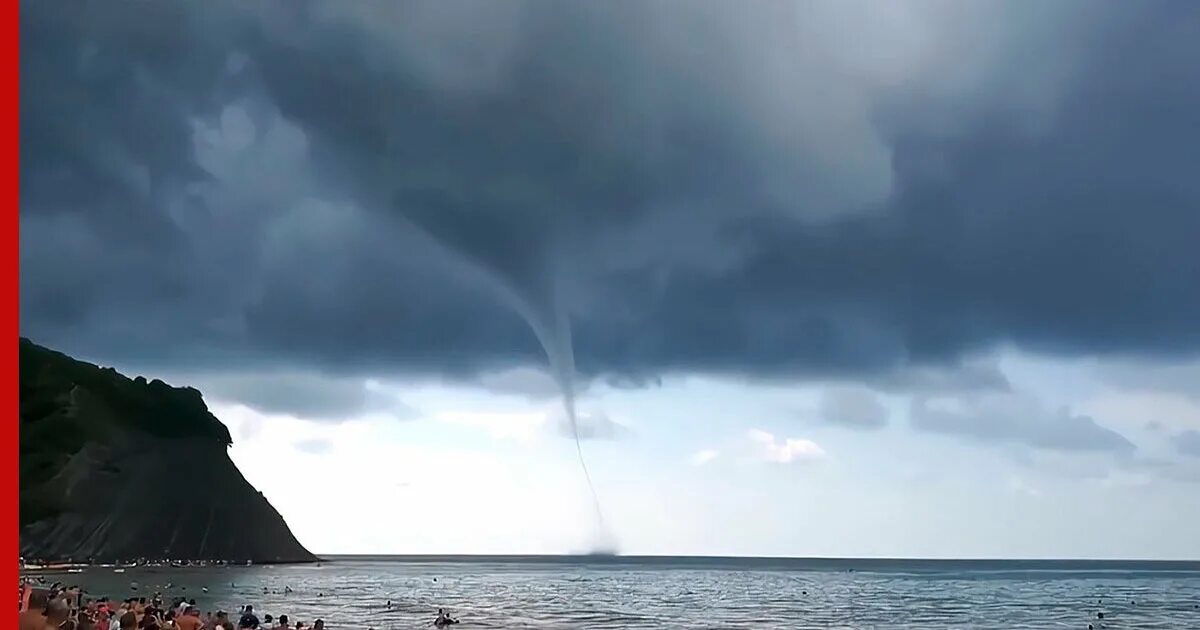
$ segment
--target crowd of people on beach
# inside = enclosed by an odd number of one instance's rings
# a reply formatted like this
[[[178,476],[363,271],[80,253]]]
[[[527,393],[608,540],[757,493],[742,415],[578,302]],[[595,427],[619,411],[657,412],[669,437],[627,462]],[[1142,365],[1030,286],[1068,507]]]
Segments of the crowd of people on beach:
[[[280,615],[276,618],[266,614],[260,620],[252,606],[248,605],[234,615],[222,610],[201,612],[194,599],[176,598],[168,604],[159,593],[149,597],[128,598],[120,601],[106,596],[89,597],[77,586],[67,587],[58,582],[47,588],[37,588],[33,583],[22,581],[20,592],[20,613],[19,630],[324,630],[325,624],[322,619],[314,620],[311,625],[298,621],[293,624],[287,615]]]
[[[176,597],[168,604],[159,592],[150,597],[132,597],[120,601],[106,596],[92,598],[78,586],[67,586],[57,582],[47,587],[22,579],[20,590],[20,620],[18,630],[324,630],[325,622],[319,618],[309,623],[294,621],[285,614],[274,617],[267,613],[260,618],[252,605],[246,605],[234,615],[221,610],[202,612],[194,599]],[[459,623],[449,612],[439,609],[433,625],[440,628]]]

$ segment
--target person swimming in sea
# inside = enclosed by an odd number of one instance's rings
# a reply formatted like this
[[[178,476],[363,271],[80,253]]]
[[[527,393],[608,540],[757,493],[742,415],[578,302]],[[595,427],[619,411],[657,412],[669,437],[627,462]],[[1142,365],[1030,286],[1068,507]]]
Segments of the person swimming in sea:
[[[457,619],[452,618],[449,614],[443,611],[443,609],[438,609],[438,615],[434,622],[435,627],[441,628],[450,625],[460,623]]]

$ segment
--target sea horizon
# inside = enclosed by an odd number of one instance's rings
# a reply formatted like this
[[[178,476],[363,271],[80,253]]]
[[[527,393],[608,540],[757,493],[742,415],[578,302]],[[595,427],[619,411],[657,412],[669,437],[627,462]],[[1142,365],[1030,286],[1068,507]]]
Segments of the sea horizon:
[[[315,553],[321,561],[351,560],[356,561],[387,560],[416,561],[483,561],[498,560],[527,561],[550,560],[632,560],[639,561],[684,560],[812,562],[905,562],[928,563],[1019,563],[1144,564],[1193,565],[1200,569],[1200,559],[1119,558],[1051,557],[984,557],[858,556],[812,556],[696,554],[635,554],[613,553],[402,553],[388,554],[366,553]]]
[[[1200,573],[1200,561],[1192,560],[1130,559],[1012,558],[912,558],[736,556],[558,554],[318,554],[322,562],[401,564],[416,565],[478,565],[534,567],[539,566],[577,566],[597,569],[612,568],[658,568],[667,569],[832,572],[899,574],[969,573],[974,574],[1087,574],[1138,573],[1193,576]]]

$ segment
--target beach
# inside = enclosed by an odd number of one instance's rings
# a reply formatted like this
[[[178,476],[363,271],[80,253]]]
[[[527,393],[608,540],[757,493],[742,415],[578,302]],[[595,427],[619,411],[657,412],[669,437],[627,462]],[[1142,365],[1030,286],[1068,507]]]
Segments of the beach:
[[[420,557],[333,558],[319,564],[235,567],[138,567],[115,573],[113,568],[89,567],[78,573],[37,572],[48,580],[80,585],[93,597],[161,596],[169,601],[179,597],[194,598],[203,613],[223,609],[233,614],[250,603],[258,614],[286,615],[307,625],[321,617],[328,627],[383,630],[429,626],[441,607],[460,618],[462,628],[912,628],[1087,628],[1088,623],[1109,628],[1200,627],[1200,563],[1007,561],[793,560],[718,558],[604,558],[550,556],[521,558]]]

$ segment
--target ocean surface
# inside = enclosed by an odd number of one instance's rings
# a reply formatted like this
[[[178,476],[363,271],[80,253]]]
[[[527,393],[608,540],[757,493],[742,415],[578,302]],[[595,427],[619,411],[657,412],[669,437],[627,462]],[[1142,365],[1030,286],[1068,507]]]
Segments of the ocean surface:
[[[596,557],[333,557],[318,565],[199,568],[139,568],[116,574],[112,568],[89,568],[80,573],[50,577],[81,585],[93,595],[193,596],[202,609],[235,611],[250,603],[257,611],[308,623],[323,617],[328,628],[391,629],[430,627],[438,608],[447,608],[462,622],[457,628],[884,628],[890,629],[1043,628],[1200,628],[1200,562],[843,560],[805,559]]]

